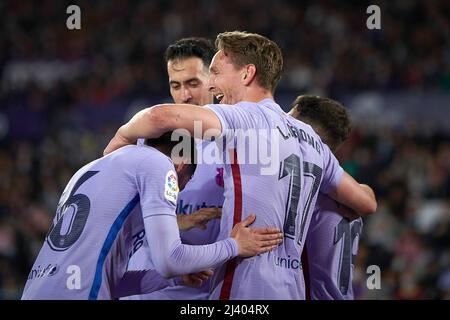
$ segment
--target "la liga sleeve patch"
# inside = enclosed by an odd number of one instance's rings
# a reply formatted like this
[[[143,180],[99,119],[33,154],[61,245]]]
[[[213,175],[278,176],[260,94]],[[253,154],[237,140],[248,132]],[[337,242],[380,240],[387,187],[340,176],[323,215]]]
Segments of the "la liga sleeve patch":
[[[176,173],[171,170],[167,172],[165,179],[164,197],[170,202],[176,204],[177,200],[178,193],[179,191],[177,177]]]

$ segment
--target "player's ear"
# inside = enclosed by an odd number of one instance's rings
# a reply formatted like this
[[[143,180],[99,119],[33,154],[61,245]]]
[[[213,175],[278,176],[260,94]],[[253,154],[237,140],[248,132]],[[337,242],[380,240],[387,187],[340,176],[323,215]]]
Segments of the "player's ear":
[[[256,75],[256,68],[254,64],[249,64],[245,66],[242,75],[242,80],[244,85],[247,86],[253,81]]]

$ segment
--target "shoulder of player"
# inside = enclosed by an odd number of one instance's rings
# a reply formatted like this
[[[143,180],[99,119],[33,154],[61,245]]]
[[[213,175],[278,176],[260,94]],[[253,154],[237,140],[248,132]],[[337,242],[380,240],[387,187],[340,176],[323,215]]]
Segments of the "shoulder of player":
[[[313,129],[312,126],[300,120],[299,120],[288,114],[287,115],[289,122],[290,122],[294,123],[296,127],[298,127],[304,130],[309,132],[313,132],[317,135]]]
[[[258,102],[241,101],[233,106],[244,111],[251,111],[253,114],[255,110],[262,112],[267,108],[263,108],[266,106],[266,102],[265,100]]]
[[[324,144],[320,137],[315,131],[312,127],[312,126],[287,114],[290,123],[295,125],[297,128],[302,130],[307,134],[311,136],[317,141],[319,142],[323,150],[323,144]]]
[[[206,108],[215,109],[215,108],[222,109],[226,111],[230,111],[235,110],[242,109],[246,110],[246,108],[251,107],[258,107],[259,105],[259,103],[244,101],[242,101],[232,105],[228,104],[211,104],[203,106]]]

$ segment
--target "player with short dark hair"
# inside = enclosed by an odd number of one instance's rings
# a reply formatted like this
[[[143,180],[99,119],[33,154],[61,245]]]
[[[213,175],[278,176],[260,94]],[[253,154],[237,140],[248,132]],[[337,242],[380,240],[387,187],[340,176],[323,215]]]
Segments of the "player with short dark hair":
[[[320,97],[311,95],[301,95],[296,98],[289,113],[291,115],[295,118],[311,125],[325,143],[335,152],[339,147],[348,137],[352,129],[352,125],[351,120],[345,107],[341,104],[333,99]]]
[[[178,40],[167,48],[164,56],[167,66],[167,70],[169,78],[169,82],[170,92],[175,103],[188,103],[198,105],[203,105],[212,103],[213,97],[208,89],[209,73],[208,69],[212,59],[216,51],[214,45],[209,39],[197,37],[191,37]]]
[[[326,195],[319,193],[302,254],[302,264],[305,281],[306,297],[319,300],[350,300],[354,299],[352,283],[355,259],[362,230],[363,222],[361,218],[351,220],[342,216],[354,215],[349,209],[339,205],[336,201]],[[289,114],[299,120],[311,125],[325,143],[330,147],[332,152],[336,152],[342,143],[346,141],[351,131],[351,120],[345,107],[335,100],[309,95],[303,95],[296,98]]]

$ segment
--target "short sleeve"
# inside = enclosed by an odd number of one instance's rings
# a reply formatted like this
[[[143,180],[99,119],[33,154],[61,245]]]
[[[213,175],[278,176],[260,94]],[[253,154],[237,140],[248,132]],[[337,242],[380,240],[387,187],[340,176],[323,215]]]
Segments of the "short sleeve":
[[[324,160],[324,172],[322,181],[320,191],[326,194],[328,194],[336,190],[341,180],[344,170],[340,165],[337,159],[326,144],[323,144]]]

